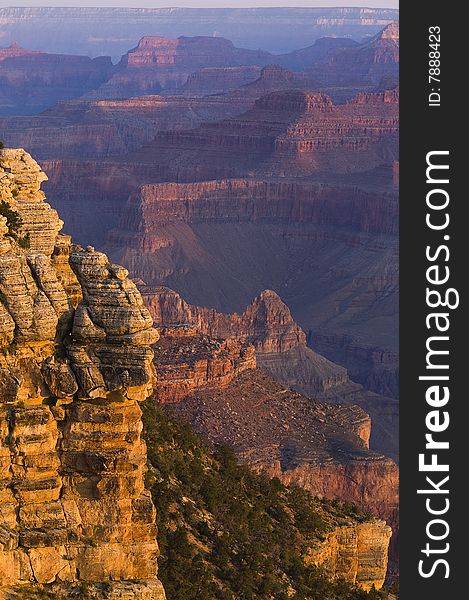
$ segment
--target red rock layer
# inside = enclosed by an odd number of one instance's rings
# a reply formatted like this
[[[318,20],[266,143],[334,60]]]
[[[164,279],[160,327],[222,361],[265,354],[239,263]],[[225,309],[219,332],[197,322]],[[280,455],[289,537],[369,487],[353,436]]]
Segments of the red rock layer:
[[[157,36],[148,36],[141,39],[137,47],[131,50],[122,58],[115,75],[91,96],[102,99],[123,98],[135,95],[157,93],[164,89],[169,90],[181,90],[191,74],[200,69],[215,67],[219,68],[252,65],[263,66],[272,62],[272,55],[267,52],[236,48],[231,41],[218,37],[189,37],[169,38]]]
[[[389,396],[398,380],[393,369],[398,370],[397,356],[391,361],[391,353],[375,350],[373,354],[375,361],[370,365],[370,355],[357,349],[353,364],[348,356],[336,355],[340,364],[354,367],[353,375],[358,377],[352,382],[345,368],[334,363],[307,347],[305,334],[295,322],[288,307],[275,292],[265,291],[251,303],[243,313],[225,314],[212,309],[188,304],[175,292],[167,288],[142,286],[140,290],[145,303],[158,327],[194,328],[210,337],[235,340],[255,345],[258,366],[272,375],[277,381],[310,397],[336,403],[345,402],[360,405],[373,418],[373,431],[368,431],[368,437],[372,436],[372,448],[398,460],[398,421],[399,417],[398,402]],[[329,357],[335,357],[335,345],[323,348]],[[310,335],[316,348],[322,337]],[[359,380],[367,389],[354,382]],[[385,365],[387,356],[390,363]]]
[[[380,98],[369,97],[366,104],[354,102],[341,106],[335,106],[327,95],[297,91],[284,91],[274,93],[257,100],[253,109],[236,118],[205,125],[191,131],[163,132],[157,135],[154,142],[143,149],[131,160],[151,165],[156,177],[164,176],[166,180],[186,180],[237,177],[253,172],[278,176],[302,176],[320,173],[344,173],[366,171],[398,159],[398,102],[380,101]]]
[[[171,183],[165,184],[150,184],[142,186],[136,194],[129,198],[121,225],[122,232],[126,231],[128,243],[134,237],[131,247],[138,248],[144,252],[152,252],[158,245],[158,235],[162,234],[165,226],[173,223],[198,224],[206,222],[220,223],[239,222],[260,223],[276,221],[287,224],[298,223],[347,228],[356,232],[393,235],[397,234],[397,201],[391,194],[378,198],[376,194],[353,188],[342,188],[338,186],[304,182],[232,179],[184,184]],[[119,232],[115,232],[111,239],[119,236]]]
[[[255,368],[256,360],[253,346],[234,340],[215,340],[203,335],[195,328],[181,326],[181,327],[165,327],[160,330],[161,336],[159,343],[155,346],[155,365],[158,377],[156,388],[156,398],[163,403],[171,403],[178,402],[192,392],[210,386],[222,389],[232,382],[235,377],[246,370]]]
[[[386,520],[396,532],[398,525],[398,469],[393,461],[367,449],[366,444],[359,436],[360,432],[366,434],[368,416],[356,406],[335,406],[311,400],[282,386],[266,375],[256,370],[250,370],[242,374],[222,390],[208,388],[189,395],[173,407],[174,412],[191,422],[196,430],[214,443],[228,443],[235,448],[241,460],[257,470],[264,471],[288,483],[299,485],[320,496],[350,500]]]
[[[159,132],[154,141],[140,151],[123,157],[118,161],[101,163],[57,160],[43,163],[49,174],[48,192],[60,201],[60,207],[73,234],[79,239],[94,242],[96,222],[84,217],[89,211],[102,215],[97,221],[113,227],[128,195],[142,183],[168,181],[196,181],[260,175],[285,176],[305,175],[340,180],[338,173],[362,173],[375,167],[392,164],[398,156],[398,104],[390,102],[333,106],[325,96],[295,91],[277,93],[266,99],[259,100],[255,108],[236,118],[201,126],[193,130]],[[361,175],[359,181],[362,186],[366,178]],[[102,226],[96,240],[102,239]]]
[[[199,331],[213,338],[234,339],[253,344],[257,352],[264,353],[282,353],[301,345],[306,346],[306,335],[294,321],[289,310],[276,293],[270,290],[265,291],[255,298],[242,314],[224,314],[208,308],[189,305],[175,292],[167,288],[148,288],[144,286],[141,290],[142,296],[157,326],[192,324]]]

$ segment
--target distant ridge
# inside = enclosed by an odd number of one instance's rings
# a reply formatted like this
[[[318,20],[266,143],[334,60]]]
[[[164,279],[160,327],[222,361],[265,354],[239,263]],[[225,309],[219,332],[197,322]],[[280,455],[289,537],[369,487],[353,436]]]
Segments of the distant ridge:
[[[15,40],[21,45],[50,52],[87,54],[91,56],[110,55],[118,59],[144,35],[154,35],[172,37],[205,35],[227,37],[237,46],[280,53],[284,53],[314,44],[316,39],[327,36],[349,38],[359,41],[374,35],[389,23],[399,19],[398,9],[346,8],[235,8],[220,9],[161,8],[157,9],[129,8],[39,7],[35,8],[0,8],[0,37],[4,46]],[[57,35],[57,23],[60,19],[60,35]]]

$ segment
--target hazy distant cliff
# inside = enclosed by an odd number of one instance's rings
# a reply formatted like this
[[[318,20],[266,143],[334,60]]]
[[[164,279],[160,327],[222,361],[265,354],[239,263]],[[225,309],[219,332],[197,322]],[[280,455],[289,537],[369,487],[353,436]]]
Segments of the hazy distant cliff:
[[[32,47],[31,42],[43,49],[55,52],[89,53],[94,56],[106,54],[119,58],[144,35],[161,35],[172,37],[183,35],[217,35],[227,37],[238,45],[256,49],[260,47],[275,52],[283,52],[310,45],[317,38],[329,35],[354,38],[360,40],[369,35],[373,35],[390,22],[398,19],[398,9],[348,8],[242,8],[216,9],[164,8],[157,9],[97,8],[0,8],[0,30],[6,43],[15,40],[26,46]],[[60,23],[61,36],[57,36],[57,23]]]

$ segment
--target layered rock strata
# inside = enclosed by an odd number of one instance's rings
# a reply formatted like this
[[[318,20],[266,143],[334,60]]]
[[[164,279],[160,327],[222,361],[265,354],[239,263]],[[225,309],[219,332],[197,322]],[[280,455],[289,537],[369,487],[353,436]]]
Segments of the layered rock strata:
[[[309,550],[306,557],[307,564],[324,567],[334,578],[340,578],[358,585],[365,590],[370,590],[373,586],[379,590],[383,585],[387,566],[390,529],[383,521],[376,521],[357,524],[353,526],[336,528],[332,533],[326,534],[324,542]]]
[[[101,99],[127,98],[135,95],[154,94],[163,91],[182,91],[190,76],[201,68],[218,68],[248,66],[263,66],[271,62],[273,56],[267,52],[236,48],[232,42],[224,38],[203,36],[171,38],[160,36],[145,36],[139,41],[138,45],[123,56],[114,75],[98,89],[91,93],[90,97]]]
[[[115,259],[127,265],[134,276],[142,278],[149,286],[165,285],[180,292],[192,305],[213,306],[220,312],[241,311],[263,289],[272,289],[282,294],[304,330],[339,332],[367,339],[377,347],[385,348],[395,337],[393,314],[397,314],[397,243],[398,205],[395,193],[379,193],[353,187],[289,181],[224,180],[187,184],[169,184],[147,185],[130,197],[119,228],[110,234],[106,248]],[[384,323],[378,328],[368,328],[365,316],[371,312]]]
[[[155,510],[144,484],[147,448],[141,437],[142,425],[138,402],[149,396],[156,380],[151,346],[159,337],[137,290],[124,269],[109,262],[106,256],[89,247],[86,251],[72,245],[69,237],[58,234],[63,225],[55,211],[46,203],[40,185],[47,178],[34,160],[22,150],[0,150],[0,197],[3,214],[0,223],[0,590],[28,584],[51,584],[63,590],[77,582],[106,583],[110,597],[164,599],[164,592],[157,578],[157,555]]]
[[[399,415],[398,402],[384,393],[374,393],[358,384],[356,379],[351,380],[342,360],[335,364],[307,346],[306,335],[294,320],[288,307],[274,291],[266,290],[254,299],[243,313],[225,314],[209,308],[191,305],[184,301],[179,294],[167,288],[158,288],[140,285],[139,289],[157,327],[176,326],[176,330],[185,329],[196,330],[212,338],[237,341],[255,346],[257,365],[285,385],[315,399],[322,399],[330,402],[359,404],[372,418],[371,447],[396,460],[398,459],[398,425]],[[316,335],[309,338],[316,343]],[[162,373],[163,380],[167,377]]]
[[[248,369],[256,368],[256,361],[254,348],[247,344],[234,340],[216,340],[202,334],[194,327],[182,325],[177,327],[163,327],[160,331],[161,337],[159,343],[155,347],[155,363],[158,375],[158,380],[156,388],[156,397],[160,403],[172,403],[177,402],[193,391],[209,386],[224,388],[238,375]]]
[[[349,500],[383,519],[397,532],[398,526],[398,469],[394,461],[368,448],[370,429],[370,417],[356,405],[334,405],[310,399],[281,385],[265,373],[251,369],[241,374],[222,390],[209,387],[192,392],[171,408],[177,414],[190,421],[196,431],[214,443],[226,443],[234,447],[241,460],[255,469],[277,477],[284,483],[298,485],[319,496]]]
[[[42,162],[50,177],[47,188],[48,193],[56,198],[71,233],[80,241],[96,244],[103,237],[102,222],[109,228],[116,227],[129,195],[136,193],[140,185],[150,182],[199,182],[225,178],[290,180],[294,176],[307,177],[341,186],[348,183],[357,187],[371,187],[375,192],[387,189],[386,179],[379,174],[395,162],[398,150],[398,103],[371,100],[366,104],[353,102],[337,107],[324,95],[299,91],[281,91],[257,100],[254,108],[240,116],[186,130],[159,131],[152,142],[140,150],[118,158],[100,161],[54,158]],[[90,211],[103,216],[91,222],[85,216]],[[227,102],[219,97],[212,102]],[[383,183],[380,190],[375,181]],[[250,103],[253,99],[248,96],[245,100]]]
[[[37,116],[0,118],[0,137],[6,145],[26,147],[40,160],[106,158],[124,155],[139,149],[144,145],[152,141],[158,131],[194,128],[204,122],[215,121],[238,115],[250,108],[254,100],[248,97],[236,99],[222,96],[203,98],[165,97],[148,95],[124,100],[76,100],[64,101]]]
[[[142,149],[135,158],[141,163],[153,165],[154,172],[164,173],[165,180],[189,181],[204,179],[220,179],[226,177],[244,177],[248,171],[259,175],[288,176],[303,176],[321,173],[338,173],[363,172],[384,164],[391,164],[398,156],[398,97],[369,96],[366,103],[356,99],[344,105],[335,105],[329,96],[314,91],[286,90],[268,94],[257,100],[251,110],[236,118],[204,125],[191,131],[163,132],[157,135],[153,143]]]

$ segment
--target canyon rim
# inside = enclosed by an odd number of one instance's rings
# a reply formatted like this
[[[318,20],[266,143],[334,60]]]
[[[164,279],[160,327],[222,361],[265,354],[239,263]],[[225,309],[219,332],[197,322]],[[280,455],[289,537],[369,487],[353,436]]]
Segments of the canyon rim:
[[[397,600],[399,520],[398,184],[399,176],[399,12],[374,9],[159,10],[103,9],[0,9],[0,599],[78,598],[128,600]],[[100,39],[95,29],[98,16],[104,20]],[[60,26],[64,34],[51,39],[49,33]],[[309,31],[298,24],[308,17]],[[73,25],[75,39],[65,39]]]

